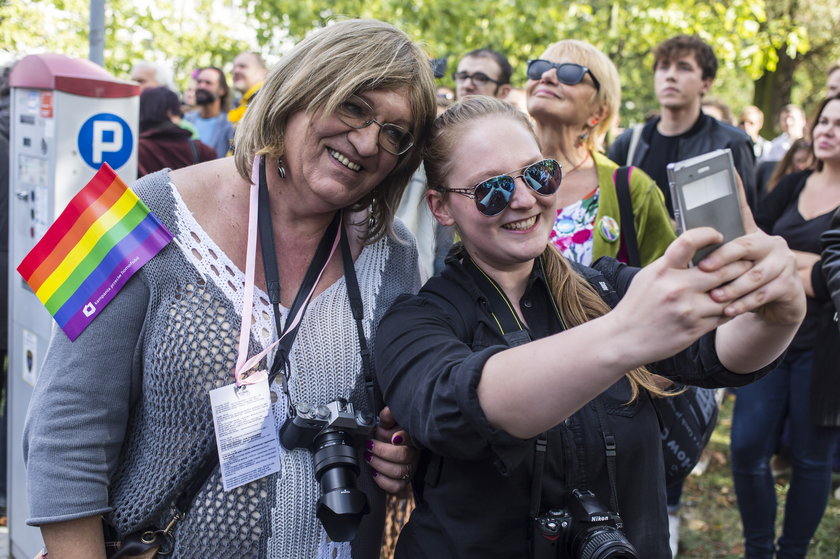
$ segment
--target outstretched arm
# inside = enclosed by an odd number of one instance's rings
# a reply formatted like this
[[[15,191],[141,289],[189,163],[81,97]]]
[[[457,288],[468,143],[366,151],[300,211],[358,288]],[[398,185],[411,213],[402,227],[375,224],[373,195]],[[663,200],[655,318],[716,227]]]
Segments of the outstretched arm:
[[[743,373],[756,370],[770,363],[784,351],[796,333],[804,317],[806,309],[805,293],[798,269],[797,258],[781,237],[771,237],[758,228],[749,209],[742,199],[741,210],[747,234],[728,243],[711,254],[699,264],[700,269],[712,272],[734,259],[753,263],[749,272],[728,284],[710,291],[711,298],[726,305],[723,313],[734,319],[718,329],[716,348],[721,361],[730,371]]]
[[[713,290],[710,294],[713,299],[726,305],[724,313],[734,319],[719,328],[716,339],[717,353],[722,363],[731,371],[742,373],[754,371],[770,363],[782,353],[794,337],[805,314],[805,294],[796,266],[796,260],[783,239],[757,232],[729,243],[701,263],[701,267],[712,269],[717,265],[717,259],[728,253],[737,255],[746,260],[753,260],[755,263],[748,273],[732,282]]]
[[[755,265],[738,250],[716,251],[715,269],[689,268],[688,264],[698,248],[721,241],[721,235],[710,228],[697,228],[684,233],[668,248],[663,256],[639,272],[619,305],[606,315],[561,333],[498,353],[486,362],[478,388],[478,395],[482,408],[491,424],[521,438],[529,438],[559,423],[634,368],[664,359],[683,350],[704,334],[730,321],[735,316],[763,308],[766,315],[771,315],[772,301],[789,296],[788,289],[801,294],[801,286],[788,278],[796,270],[780,271],[771,264],[784,259],[778,252],[788,252],[775,241],[761,244],[748,255],[757,257],[773,248],[773,258],[763,264],[769,271],[765,274],[749,273]],[[779,338],[788,339],[798,324],[774,327],[748,317],[739,322],[757,322],[747,329],[756,333],[753,337],[744,335],[739,343],[748,344],[753,352],[764,352],[759,344]],[[745,359],[736,360],[725,342],[725,365],[749,365]],[[737,288],[726,292],[725,296],[710,297],[710,292],[737,280]],[[802,313],[794,310],[787,319],[801,321]],[[760,364],[752,368],[735,367],[735,372],[753,372]],[[754,360],[768,363],[779,354],[771,350],[772,357]],[[771,286],[766,286],[772,277],[778,281]],[[800,302],[804,313],[804,294]]]

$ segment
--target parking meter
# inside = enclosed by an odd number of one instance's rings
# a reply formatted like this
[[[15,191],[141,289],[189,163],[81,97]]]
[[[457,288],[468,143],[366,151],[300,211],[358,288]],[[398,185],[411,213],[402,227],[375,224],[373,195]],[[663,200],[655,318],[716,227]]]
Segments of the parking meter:
[[[90,179],[103,163],[107,162],[129,184],[136,178],[139,101],[139,87],[136,83],[117,79],[95,63],[58,54],[39,54],[25,57],[16,64],[10,75],[11,95],[9,265],[9,315],[8,482],[7,508],[9,521],[10,552],[15,559],[32,558],[42,546],[40,531],[24,523],[29,514],[25,491],[25,473],[21,450],[21,438],[29,400],[48,344],[53,319],[15,269],[73,197]]]

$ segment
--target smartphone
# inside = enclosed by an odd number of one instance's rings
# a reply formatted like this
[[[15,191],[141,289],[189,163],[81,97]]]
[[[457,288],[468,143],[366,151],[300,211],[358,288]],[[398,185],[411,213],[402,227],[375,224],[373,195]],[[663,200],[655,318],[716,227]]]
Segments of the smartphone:
[[[692,228],[707,226],[712,227],[724,235],[724,243],[745,234],[740,207],[736,173],[730,149],[720,149],[695,157],[666,165],[674,210],[674,216],[680,233]],[[715,244],[700,248],[692,260],[696,264],[721,245]]]

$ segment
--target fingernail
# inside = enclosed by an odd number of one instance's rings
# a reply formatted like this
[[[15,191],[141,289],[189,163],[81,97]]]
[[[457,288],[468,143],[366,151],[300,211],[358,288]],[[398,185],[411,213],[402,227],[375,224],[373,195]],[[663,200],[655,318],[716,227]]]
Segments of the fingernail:
[[[367,449],[372,450],[373,450],[374,446],[374,441],[372,440],[368,440],[366,443],[366,445]]]
[[[366,462],[370,462],[372,458],[372,454],[368,452],[365,452],[364,454]]]
[[[403,438],[402,436],[397,434],[392,437],[392,444],[397,445],[399,445],[403,443]]]
[[[377,471],[373,470],[371,470],[371,473],[372,477],[376,478],[379,475]]]

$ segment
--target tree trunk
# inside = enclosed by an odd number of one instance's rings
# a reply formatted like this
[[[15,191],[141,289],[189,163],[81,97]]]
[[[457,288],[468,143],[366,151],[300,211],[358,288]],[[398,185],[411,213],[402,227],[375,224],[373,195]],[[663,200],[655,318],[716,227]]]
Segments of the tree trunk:
[[[781,133],[778,122],[782,107],[790,103],[794,72],[801,62],[801,58],[794,59],[788,56],[785,46],[777,50],[778,58],[777,66],[775,72],[765,72],[759,79],[754,82],[755,87],[754,94],[754,104],[764,112],[765,118],[762,134],[765,138],[771,139]]]

